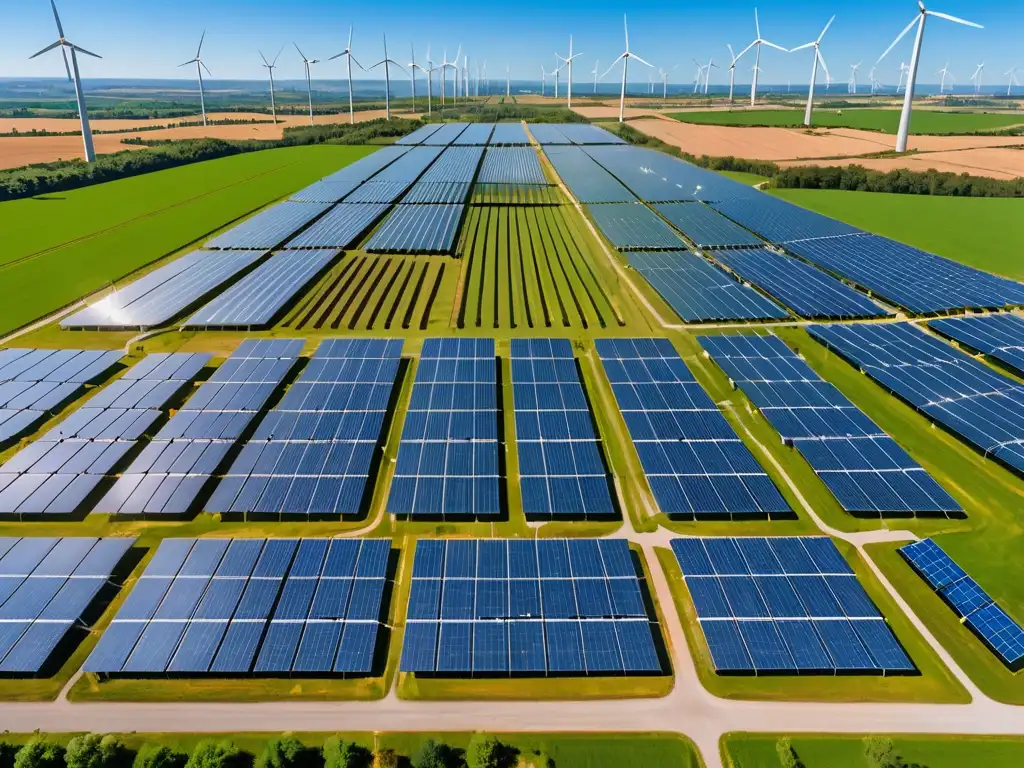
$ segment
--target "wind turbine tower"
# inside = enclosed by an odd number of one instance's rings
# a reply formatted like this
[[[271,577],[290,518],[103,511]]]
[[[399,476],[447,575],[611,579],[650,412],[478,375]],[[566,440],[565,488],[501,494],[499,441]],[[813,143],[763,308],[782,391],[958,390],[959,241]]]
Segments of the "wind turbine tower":
[[[734,99],[734,88],[735,70],[739,57],[735,55],[733,50],[730,44],[726,44],[730,54],[730,59],[729,74],[730,78],[729,87],[729,103],[732,104]]]
[[[834,20],[835,16],[832,16],[819,35],[815,40],[797,47],[790,50],[791,53],[797,51],[809,48],[813,48],[812,69],[807,103],[805,108],[804,125],[810,127],[812,120],[813,103],[818,64],[820,63],[828,78],[828,70],[823,57],[820,51],[820,44],[825,34],[830,27]]]
[[[943,68],[935,72],[935,74],[941,75],[940,86],[940,95],[945,92],[945,85],[947,77],[955,81],[955,79],[948,69],[949,64],[948,60]]]
[[[857,72],[862,62],[858,62],[857,64],[851,65],[851,74],[848,83],[848,93],[853,94],[857,94]]]
[[[567,108],[571,109],[572,87],[573,76],[572,78],[573,63],[574,59],[584,54],[581,53],[573,54],[573,39],[571,35],[570,40],[568,57],[562,58],[556,53],[556,58],[563,62],[568,71],[567,96]]]
[[[353,29],[350,24],[348,44],[342,52],[331,57],[329,60],[333,60],[343,56],[346,56],[346,61],[350,123],[354,123],[353,89],[352,84],[352,62],[354,58],[351,52],[352,48],[352,37]],[[360,69],[363,69],[362,65],[356,60],[355,60]]]
[[[305,74],[307,82],[307,87],[310,125],[313,125],[313,112],[311,86],[310,66],[319,62],[319,60],[309,60],[298,47],[296,43],[293,43],[303,60],[305,70]]]
[[[636,59],[638,62],[650,67],[654,66],[631,52],[629,48],[628,31],[628,26],[626,17],[624,14],[625,49],[602,76],[603,77],[609,73],[621,59],[623,63],[621,85],[619,122],[624,122],[624,103],[627,79],[628,63],[630,59]]]
[[[1008,78],[1007,96],[1011,96],[1012,88],[1015,85],[1019,86],[1020,84],[1017,80],[1016,75],[1018,68],[1015,64],[1011,69],[1004,73]]]
[[[510,66],[511,65],[507,64],[506,69],[506,98],[510,98]]]
[[[411,61],[408,63],[411,81],[412,105],[413,112],[416,112],[416,70],[421,69],[415,60],[414,46],[412,42],[410,42]]]
[[[753,107],[756,102],[756,97],[758,77],[761,70],[759,65],[761,46],[765,45],[787,53],[787,49],[781,47],[767,40],[762,38],[760,31],[758,13],[755,7],[755,26],[756,36],[755,40],[746,47],[736,58],[737,60],[750,50],[755,48],[755,63],[752,70],[753,74],[751,88],[751,96],[750,103]]]
[[[205,37],[205,29],[201,37],[195,58],[185,62],[178,66],[183,67],[195,63],[197,67],[201,105],[202,123],[205,127],[207,124],[207,118],[205,108],[204,83],[203,80],[202,69],[205,68],[208,74],[212,75],[201,59],[201,50]],[[72,56],[74,62],[74,52]]]
[[[598,79],[599,77],[598,72],[599,62],[595,59],[595,67],[591,73],[594,77],[593,92],[595,94],[597,93],[598,83]]]
[[[386,41],[386,32],[383,36],[384,54],[384,58],[380,61],[370,67],[370,70],[374,69],[379,66],[383,65],[385,74],[385,93],[386,115],[386,120],[390,120],[390,66],[393,65],[405,72],[404,68],[399,64],[388,57]]]
[[[974,85],[975,95],[979,95],[981,87],[981,76],[984,70],[985,65],[983,61],[982,63],[978,64],[974,73],[971,77],[970,80],[974,81]]]
[[[265,68],[268,69],[270,81],[270,92],[272,111],[272,118],[274,123],[277,124],[275,94],[275,87],[273,71],[276,66],[276,63],[283,49],[283,46],[272,62],[268,62],[260,50],[260,55],[263,60]]]
[[[708,63],[705,67],[705,79],[703,93],[706,97],[709,92],[709,84],[710,72],[712,68],[718,68],[718,65],[714,64],[712,57]]]

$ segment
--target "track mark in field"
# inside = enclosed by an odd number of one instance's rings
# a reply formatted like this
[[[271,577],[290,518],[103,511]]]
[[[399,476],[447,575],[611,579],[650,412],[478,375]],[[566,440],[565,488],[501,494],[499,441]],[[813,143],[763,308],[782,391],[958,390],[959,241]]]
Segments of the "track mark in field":
[[[518,217],[515,218],[517,235],[516,240],[518,248],[518,258],[520,271],[521,285],[521,291],[525,308],[526,318],[528,327],[534,327],[530,296],[527,283],[526,265],[524,255],[523,238],[518,225]]]
[[[410,280],[415,269],[415,263],[411,262],[397,294],[395,298],[391,303],[391,307],[386,320],[385,325],[385,329],[391,329],[393,324],[394,318],[402,299],[406,292]]]
[[[399,263],[393,271],[382,292],[370,316],[367,321],[365,329],[371,331],[382,309],[401,273],[403,264]]]
[[[483,308],[484,286],[486,281],[488,248],[487,244],[492,242],[490,224],[492,216],[492,209],[486,209],[487,223],[485,230],[487,235],[484,245],[480,250],[480,262],[478,266],[479,284],[477,292],[477,297],[476,318],[475,323],[476,327],[482,327],[483,323]],[[494,225],[497,226],[497,220]]]
[[[344,263],[334,279],[327,288],[314,297],[316,301],[310,307],[307,314],[299,321],[295,324],[297,328],[305,328],[319,312],[323,306],[324,302],[329,300],[329,298],[347,274],[351,271],[357,260],[351,259]],[[318,321],[315,327],[319,328],[321,321]]]
[[[580,262],[590,271],[587,265],[588,259],[582,250],[566,231],[565,226],[565,216],[561,209],[552,217],[554,233],[568,257],[569,264],[582,288],[586,293],[589,304],[593,310],[602,328],[607,327],[607,322],[588,284],[580,270]],[[573,298],[581,315],[585,317],[581,305],[575,292],[573,292]],[[583,327],[587,327],[585,318]],[[594,278],[591,271],[589,277]]]
[[[542,251],[548,275],[552,285],[561,316],[563,326],[569,326],[569,320],[565,305],[552,263],[552,258],[558,260],[560,265],[560,260],[557,254],[551,256],[555,246],[550,240],[546,217],[542,225],[539,214],[531,209],[531,223],[538,233],[538,237],[542,244]]]
[[[424,264],[422,268],[414,290],[404,316],[402,324],[403,329],[409,329],[412,321],[413,314],[425,281],[429,264]]]
[[[390,257],[384,260],[379,271],[374,275],[369,288],[362,292],[362,297],[356,307],[348,324],[349,330],[354,330],[362,314],[365,310],[372,296],[374,287],[378,285],[383,278],[392,262]],[[373,275],[372,271],[368,274]]]
[[[545,323],[545,327],[551,327],[552,324],[548,304],[545,295],[544,288],[542,283],[540,267],[537,256],[537,249],[534,237],[533,228],[527,225],[527,231],[530,243],[531,258],[533,262],[534,271],[536,278],[536,283],[544,315]]]
[[[421,319],[419,326],[420,330],[427,330],[430,316],[434,302],[441,286],[445,271],[446,265],[442,263],[437,273],[433,287],[428,297]]]
[[[521,249],[517,228],[515,233],[515,237],[512,236],[512,221],[510,220],[508,229],[509,233],[509,242],[507,254],[507,269],[508,299],[510,326],[513,329],[517,327],[516,312],[516,305],[514,291],[513,258],[516,257],[521,263]]]
[[[343,295],[347,292],[349,287],[353,282],[366,262],[365,257],[360,257],[354,261],[354,267],[345,280],[338,288],[332,297],[327,306],[317,320],[314,327],[319,330],[332,315]]]
[[[354,287],[351,293],[341,308],[337,313],[331,324],[331,329],[336,330],[340,327],[343,318],[349,311],[352,306],[355,299],[363,289],[380,262],[380,257],[375,257],[371,261],[367,259],[368,266],[358,283]]]

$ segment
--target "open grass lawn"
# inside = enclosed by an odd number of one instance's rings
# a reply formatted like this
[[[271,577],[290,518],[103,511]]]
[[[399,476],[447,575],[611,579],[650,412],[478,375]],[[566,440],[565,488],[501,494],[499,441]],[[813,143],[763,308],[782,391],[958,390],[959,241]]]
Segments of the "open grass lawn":
[[[1024,242],[1024,198],[966,198],[828,190],[774,189],[769,193],[788,201],[862,228],[955,260],[967,265],[1015,279],[1024,279],[1024,261],[1020,257],[1020,247]]]
[[[946,112],[918,109],[913,112],[911,131],[916,134],[951,135],[993,130],[1024,124],[1024,115],[1001,113]],[[730,126],[759,126],[803,128],[804,111],[793,110],[714,111],[673,113],[668,116],[678,121],[699,124]],[[813,117],[813,127],[839,127],[877,131],[892,134],[897,132],[900,116],[900,109],[856,109],[828,110],[816,108]]]
[[[891,737],[897,752],[907,764],[930,768],[1016,768],[1024,763],[1024,739],[1016,738],[927,735],[925,736],[895,735]],[[791,736],[791,744],[800,762],[807,768],[868,768],[869,764],[865,758],[863,737],[849,735]],[[721,744],[724,764],[732,768],[780,768],[781,764],[776,751],[778,735],[738,733],[730,733],[723,737]]]
[[[3,252],[0,256],[0,332],[5,333],[86,296],[153,262],[206,238],[213,232],[373,151],[371,147],[328,146],[324,145],[270,150],[223,158],[60,193],[0,203],[0,228],[4,233]]]
[[[768,177],[757,174],[739,171],[717,171],[718,174],[726,177],[738,182],[752,186],[769,181]]]

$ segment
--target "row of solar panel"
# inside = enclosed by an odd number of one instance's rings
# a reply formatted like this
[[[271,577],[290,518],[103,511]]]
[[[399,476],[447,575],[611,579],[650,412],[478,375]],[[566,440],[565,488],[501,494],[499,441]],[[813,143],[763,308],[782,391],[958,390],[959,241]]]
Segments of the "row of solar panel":
[[[450,144],[457,145],[526,145],[529,141],[522,123],[498,123],[497,124],[479,123],[466,124],[462,123],[436,124],[428,124],[399,139],[395,144],[402,145],[436,144],[443,145]]]
[[[566,145],[570,144],[581,145],[620,145],[625,144],[624,140],[604,129],[592,124],[584,123],[551,124],[545,123],[536,123],[530,125],[530,131],[536,141],[542,145]]]

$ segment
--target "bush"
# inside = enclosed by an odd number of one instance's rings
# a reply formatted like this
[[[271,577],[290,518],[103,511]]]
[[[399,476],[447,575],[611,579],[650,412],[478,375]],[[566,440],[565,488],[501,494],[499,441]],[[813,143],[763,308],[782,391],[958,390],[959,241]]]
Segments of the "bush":
[[[509,750],[499,740],[492,736],[483,734],[474,734],[470,740],[466,753],[468,768],[504,768],[511,763],[509,756]]]
[[[117,736],[111,734],[105,735],[91,733],[72,738],[68,743],[65,754],[66,768],[128,768],[132,761],[130,752]]]
[[[184,768],[188,759],[187,755],[166,745],[146,744],[137,752],[132,768]]]
[[[803,765],[792,745],[791,740],[787,737],[782,737],[776,743],[776,751],[782,768],[803,768]]]
[[[186,764],[185,768],[244,768],[245,758],[245,753],[241,750],[230,740],[217,741],[210,739],[199,742]]]
[[[867,737],[863,740],[864,746],[864,753],[870,768],[904,768],[905,764],[901,757],[899,756],[891,739],[879,737]]]
[[[371,763],[371,755],[367,749],[352,742],[344,740],[336,736],[331,736],[324,742],[323,751],[324,768],[361,768]]]
[[[61,745],[39,738],[35,738],[27,743],[19,750],[14,761],[14,768],[66,768],[64,757],[65,750]]]
[[[316,751],[307,747],[291,734],[285,734],[267,742],[263,751],[255,763],[256,768],[314,768],[314,759],[316,755]]]
[[[436,742],[432,739],[428,739],[421,746],[412,762],[415,768],[447,768],[451,761],[452,751],[447,745]]]

